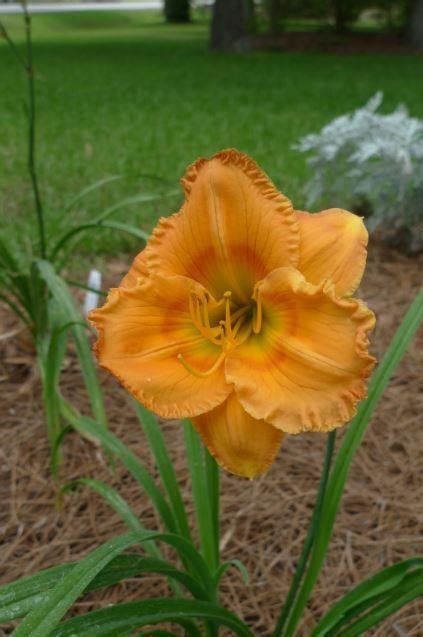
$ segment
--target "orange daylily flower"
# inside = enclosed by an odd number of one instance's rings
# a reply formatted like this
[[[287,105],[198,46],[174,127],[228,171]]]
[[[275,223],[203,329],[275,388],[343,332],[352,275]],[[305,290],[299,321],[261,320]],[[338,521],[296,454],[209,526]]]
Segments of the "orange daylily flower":
[[[265,471],[273,461],[285,433],[294,434],[307,431],[328,431],[349,421],[355,413],[357,402],[367,394],[365,382],[376,360],[368,354],[368,333],[376,322],[373,314],[362,302],[351,297],[359,283],[365,268],[367,233],[361,218],[337,208],[314,214],[295,211],[289,201],[248,156],[231,149],[194,163],[182,180],[186,199],[179,213],[159,221],[146,247],[135,259],[119,288],[112,290],[105,305],[89,315],[99,334],[96,350],[100,365],[112,372],[141,403],[164,418],[191,418],[205,444],[223,467],[236,474],[252,478]]]

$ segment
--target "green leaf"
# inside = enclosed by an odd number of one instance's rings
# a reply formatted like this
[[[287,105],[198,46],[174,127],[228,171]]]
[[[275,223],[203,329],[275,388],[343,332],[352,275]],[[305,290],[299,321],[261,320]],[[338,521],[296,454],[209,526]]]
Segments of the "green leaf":
[[[248,571],[243,562],[237,559],[232,559],[222,563],[219,567],[214,575],[214,580],[217,586],[223,576],[229,568],[233,567],[237,569],[240,573],[245,584],[248,584],[249,580],[249,575]]]
[[[164,440],[158,423],[156,417],[139,403],[134,400],[134,406],[142,428],[154,457],[163,485],[167,493],[172,509],[178,532],[187,539],[191,541],[191,536],[186,513],[179,486],[174,469],[173,464],[168,454]]]
[[[123,631],[131,628],[134,630],[140,627],[165,622],[185,623],[187,619],[201,619],[211,621],[227,627],[241,637],[252,637],[252,633],[248,628],[236,615],[213,603],[190,600],[160,599],[131,602],[117,605],[92,612],[85,615],[73,618],[65,622],[54,631],[52,637],[115,637],[120,637]]]
[[[107,427],[107,419],[104,404],[102,391],[98,380],[96,368],[91,351],[91,347],[85,330],[80,324],[82,316],[75,306],[73,299],[66,284],[62,278],[56,274],[53,267],[49,262],[40,260],[37,263],[40,273],[46,282],[53,296],[64,312],[67,316],[67,320],[75,323],[72,329],[73,336],[75,340],[77,354],[81,365],[81,369],[94,417],[102,426]]]
[[[128,225],[123,223],[108,221],[100,221],[82,224],[68,231],[61,241],[56,246],[50,257],[51,262],[55,262],[58,254],[69,241],[83,232],[87,230],[115,229],[124,232],[128,233],[145,242],[148,240],[149,235],[140,229]],[[60,272],[66,261],[62,260],[56,267]]]
[[[82,190],[74,197],[71,200],[64,208],[61,216],[64,217],[74,206],[77,203],[88,194],[97,190],[108,184],[118,180],[123,179],[124,175],[114,175],[106,177],[100,179],[86,187]]]
[[[0,587],[0,623],[6,623],[25,615],[34,607],[48,598],[49,593],[72,569],[76,563],[69,563],[50,568],[33,575]],[[146,557],[135,554],[117,556],[89,583],[83,593],[111,586],[120,581],[147,573],[163,574],[179,582],[189,590],[193,596],[199,599],[204,599],[205,591],[195,580],[185,573],[177,569],[167,562],[153,557]]]
[[[46,600],[36,605],[16,629],[12,633],[14,637],[48,637],[66,612],[99,572],[121,552],[138,542],[139,538],[132,534],[115,538],[99,547],[78,563],[57,584]]]
[[[362,582],[351,591],[342,597],[328,612],[320,621],[309,637],[324,637],[333,635],[334,629],[340,627],[344,621],[349,619],[377,601],[382,597],[386,597],[401,585],[410,572],[419,571],[423,579],[423,558],[412,558],[398,563],[390,567],[384,569]]]
[[[128,527],[131,532],[145,534],[148,530],[142,524],[125,499],[121,497],[115,489],[103,482],[99,480],[88,478],[79,478],[68,483],[60,488],[59,496],[69,491],[74,490],[79,486],[87,486],[100,495],[118,514]],[[154,556],[161,555],[154,542],[144,544],[145,551]]]
[[[211,531],[213,535],[215,559],[218,565],[220,561],[220,469],[214,457],[209,452],[206,446],[202,444],[203,448],[205,470],[205,476],[207,488],[207,497],[209,502],[212,524]]]
[[[31,321],[27,314],[9,297],[5,295],[0,293],[0,300],[7,304],[11,309],[15,315],[19,317],[25,325],[29,326],[31,325]]]
[[[66,323],[66,317],[54,298],[48,301],[47,311],[49,322],[49,328],[36,336],[36,342],[37,358],[42,381],[42,389],[43,403],[45,410],[49,443],[50,443],[51,463],[54,476],[57,470],[59,447],[57,443],[62,430],[61,416],[59,406],[60,395],[59,380],[67,345],[68,333],[73,323]],[[54,459],[52,453],[54,447]]]
[[[384,596],[380,602],[362,617],[352,623],[344,630],[337,632],[337,637],[361,637],[366,631],[379,623],[379,622],[388,617],[405,605],[423,594],[423,578],[421,572],[410,574],[402,581],[400,586],[395,587],[390,596]]]
[[[176,524],[171,511],[167,502],[151,476],[144,466],[128,448],[124,443],[119,440],[116,436],[91,419],[81,416],[75,415],[70,409],[66,409],[65,413],[72,426],[84,436],[101,443],[105,449],[116,456],[124,465],[137,481],[146,493],[157,511],[166,529],[171,532],[176,532]]]
[[[214,583],[208,567],[201,556],[195,549],[191,542],[180,536],[171,533],[163,534],[157,533],[157,538],[169,544],[175,548],[183,563],[190,567],[191,574],[195,574],[202,583],[209,597],[214,594]],[[141,466],[131,452],[116,438],[111,433],[107,431],[104,436],[98,438],[101,442],[105,441],[105,447],[117,455],[121,459],[131,472],[135,471],[137,475]],[[71,424],[79,431],[83,434],[91,436],[96,431],[98,432],[99,428],[96,424],[83,417],[77,418],[73,416],[70,420]],[[113,490],[102,483],[103,492],[105,497],[110,494],[108,501],[111,505],[119,501],[111,495]],[[117,444],[110,446],[108,442],[112,439]],[[152,532],[148,531],[148,536],[153,537]],[[148,479],[152,479],[147,472]],[[144,538],[142,532],[140,537]],[[84,426],[80,427],[83,421]]]
[[[117,211],[130,205],[155,201],[161,199],[179,194],[179,191],[171,191],[164,194],[141,194],[129,197],[118,202],[105,210],[94,219],[93,223],[82,224],[71,229],[59,238],[50,255],[50,260],[54,262],[59,253],[72,238],[84,231],[92,228],[107,227],[105,220]],[[118,224],[120,227],[115,226],[115,228],[127,232],[130,227],[125,224]],[[131,235],[137,230],[131,227]],[[143,234],[141,230],[139,232]]]
[[[390,378],[401,359],[415,333],[423,319],[423,292],[420,292],[412,303],[388,348],[382,361],[374,374],[369,387],[368,397],[360,405],[356,416],[350,425],[344,437],[333,468],[331,472],[325,498],[309,564],[301,589],[296,601],[284,636],[292,637],[305,607],[324,561],[345,484],[354,454],[361,442],[372,415]]]

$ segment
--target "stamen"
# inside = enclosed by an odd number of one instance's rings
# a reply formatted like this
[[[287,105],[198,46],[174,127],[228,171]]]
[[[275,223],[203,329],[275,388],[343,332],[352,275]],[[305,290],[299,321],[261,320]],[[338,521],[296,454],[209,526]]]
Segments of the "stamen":
[[[260,289],[256,287],[253,294],[253,298],[256,302],[256,310],[254,314],[253,326],[253,330],[256,335],[261,331],[262,323],[262,302],[261,298]]]
[[[189,306],[191,317],[195,326],[204,337],[212,342],[212,343],[220,346],[222,334],[220,329],[211,327],[209,317],[207,302],[208,299],[206,294],[200,298],[196,292],[192,291],[189,297]],[[219,332],[216,337],[215,333],[217,330]]]
[[[226,356],[226,352],[221,352],[214,364],[209,369],[205,371],[201,371],[196,369],[189,364],[184,358],[182,354],[178,354],[177,358],[185,368],[188,372],[198,377],[206,377],[212,375],[220,366]]]
[[[225,300],[225,319],[224,323],[225,327],[225,332],[226,336],[229,340],[233,340],[231,320],[231,316],[230,305],[232,293],[230,291],[226,291],[223,296]]]

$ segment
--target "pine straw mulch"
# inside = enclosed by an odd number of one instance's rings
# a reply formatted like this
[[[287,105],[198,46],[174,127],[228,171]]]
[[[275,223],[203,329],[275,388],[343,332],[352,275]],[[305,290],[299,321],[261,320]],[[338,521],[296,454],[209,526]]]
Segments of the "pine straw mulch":
[[[297,636],[306,637],[315,621],[336,599],[364,577],[399,560],[423,552],[423,510],[421,496],[423,469],[422,394],[418,392],[422,339],[420,334],[414,341],[383,398],[352,467],[326,564]],[[0,394],[2,408],[0,466],[1,528],[0,581],[7,582],[60,562],[78,559],[113,535],[125,532],[125,526],[98,496],[86,488],[66,497],[59,512],[54,507],[56,486],[50,475],[39,382],[32,374],[33,358],[18,336],[1,340]],[[230,571],[223,580],[223,598],[228,607],[240,614],[259,635],[268,635],[290,582],[314,501],[326,439],[325,435],[287,436],[276,462],[267,475],[253,483],[225,474],[222,480],[222,547],[224,559],[241,557],[250,572],[250,583],[245,587],[237,571]],[[372,349],[380,358],[421,281],[423,258],[410,259],[373,244],[361,295],[379,316]],[[117,487],[148,527],[156,527],[155,516],[145,496],[122,467],[112,474],[100,450],[75,434],[66,438],[61,480],[91,475]],[[103,376],[111,428],[154,472],[148,451],[125,394],[109,377]],[[76,604],[79,612],[119,601],[167,595],[166,583],[160,577],[150,576],[116,585],[113,589],[90,594]],[[417,637],[423,634],[423,604],[418,600],[367,634],[379,637]],[[184,492],[188,498],[189,483],[180,426],[169,422],[163,426]],[[86,401],[74,355],[70,351],[63,374],[65,393],[83,409]],[[117,283],[124,267],[122,263],[111,263],[109,283]],[[11,315],[3,311],[0,321],[5,332],[17,327]],[[11,633],[10,627],[0,632],[3,636]]]

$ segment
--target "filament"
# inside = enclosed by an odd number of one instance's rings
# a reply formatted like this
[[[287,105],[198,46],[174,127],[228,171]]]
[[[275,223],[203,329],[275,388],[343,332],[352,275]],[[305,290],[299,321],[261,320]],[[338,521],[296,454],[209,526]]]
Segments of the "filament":
[[[210,307],[210,295],[205,291],[197,292],[192,290],[189,296],[189,309],[192,321],[194,325],[205,339],[222,348],[221,352],[210,368],[204,371],[198,369],[187,362],[181,352],[177,356],[178,360],[190,374],[200,377],[207,377],[213,374],[220,366],[231,349],[243,343],[248,339],[252,332],[259,333],[262,326],[262,305],[260,291],[256,287],[252,297],[257,304],[251,321],[248,316],[252,306],[247,305],[231,312],[232,291],[226,291],[219,302],[213,302],[212,308],[214,312],[219,306],[224,313],[224,318],[218,321],[217,325],[211,326]]]
[[[198,377],[206,377],[211,375],[219,368],[226,356],[226,352],[222,351],[212,366],[208,370],[204,371],[198,370],[189,364],[185,359],[182,354],[178,354],[177,358],[185,368],[188,372]]]
[[[256,301],[256,309],[254,314],[253,325],[253,331],[256,335],[261,331],[262,323],[262,303],[261,296],[259,288],[255,288],[253,295],[253,299]]]

